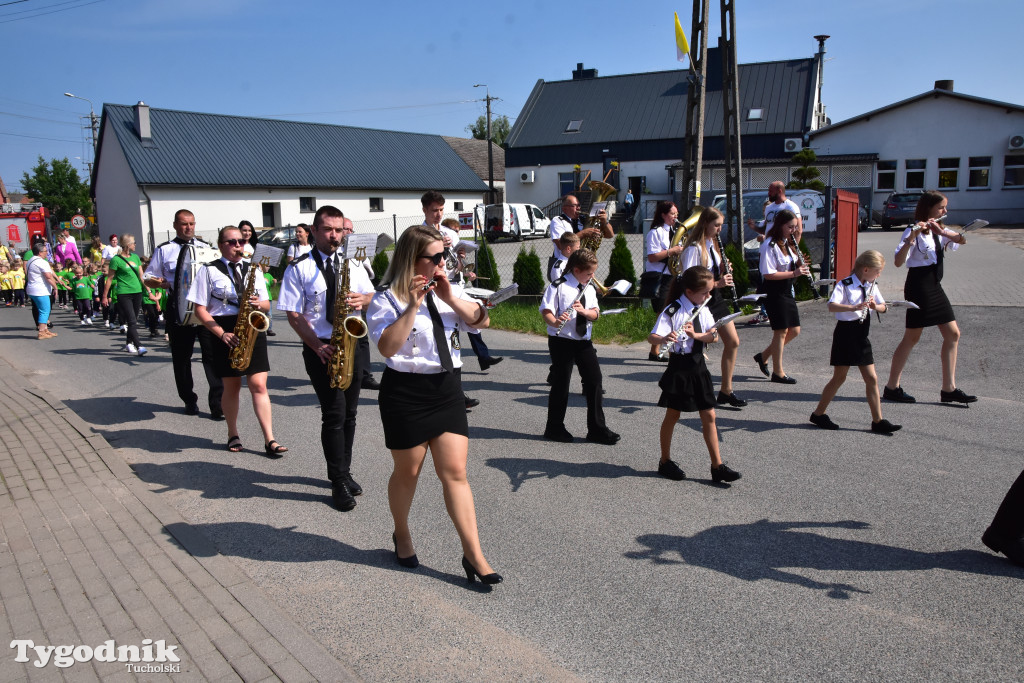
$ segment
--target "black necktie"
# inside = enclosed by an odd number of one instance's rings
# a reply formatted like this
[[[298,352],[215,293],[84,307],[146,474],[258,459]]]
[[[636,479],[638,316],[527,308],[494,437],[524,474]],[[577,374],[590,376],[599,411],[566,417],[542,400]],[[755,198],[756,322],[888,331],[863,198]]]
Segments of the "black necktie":
[[[932,235],[936,252],[937,274],[937,280],[941,281],[943,274],[943,256],[944,258],[943,249],[938,234],[932,231]]]
[[[862,323],[868,320],[870,316],[867,308],[862,311],[858,312],[860,318],[860,322]],[[860,287],[862,294],[862,301],[866,303],[868,300],[868,295],[867,286],[862,283]]]
[[[433,335],[440,363],[445,372],[452,372],[454,368],[453,362],[448,345],[443,322],[434,302],[434,295],[432,291],[427,297],[427,307],[432,323]]]
[[[240,299],[243,294],[244,289],[243,278],[239,269],[241,264],[237,263],[229,263],[231,270],[237,297]]]
[[[691,353],[696,357],[703,354],[704,343],[694,339]],[[692,322],[694,334],[699,334],[703,331],[700,319],[700,314],[693,318]]]
[[[326,261],[321,262],[318,250],[316,253],[316,259],[321,268],[327,288],[326,293],[326,321],[333,321],[334,317],[334,306],[336,295],[336,280],[334,264],[335,256],[333,255],[329,256]]]
[[[709,250],[710,259],[712,263],[712,268],[713,276],[716,281],[720,278],[719,271],[719,267],[715,252],[712,246]]]
[[[586,336],[587,328],[587,319],[578,312],[576,314],[576,331],[581,339]],[[578,288],[580,292],[584,291],[587,285],[581,283]],[[581,297],[580,299],[581,305],[584,299],[585,298]]]

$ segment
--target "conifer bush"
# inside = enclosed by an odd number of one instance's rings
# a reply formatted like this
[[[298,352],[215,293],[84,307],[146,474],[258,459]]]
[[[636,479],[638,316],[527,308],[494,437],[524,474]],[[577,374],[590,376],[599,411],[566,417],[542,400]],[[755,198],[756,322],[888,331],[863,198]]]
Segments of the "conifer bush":
[[[542,273],[540,259],[532,245],[528,253],[523,245],[521,248],[513,267],[513,281],[519,285],[519,295],[539,295],[544,291],[545,281]]]
[[[609,262],[609,272],[604,282],[607,287],[619,280],[628,280],[634,287],[629,291],[636,295],[636,288],[637,278],[632,255],[629,249],[625,235],[620,231],[616,235]]]

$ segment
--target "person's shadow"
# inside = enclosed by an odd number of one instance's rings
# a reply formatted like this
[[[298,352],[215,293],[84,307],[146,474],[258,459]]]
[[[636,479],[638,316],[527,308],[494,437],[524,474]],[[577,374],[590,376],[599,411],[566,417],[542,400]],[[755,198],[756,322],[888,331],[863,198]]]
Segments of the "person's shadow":
[[[153,489],[157,494],[179,489],[199,491],[204,499],[235,499],[258,498],[312,502],[331,503],[330,484],[327,480],[301,476],[280,476],[225,464],[200,461],[185,461],[162,464],[141,462],[133,464],[132,468],[144,482],[162,485],[161,489]],[[320,489],[325,493],[289,490],[297,485]]]
[[[688,537],[649,533],[636,538],[645,549],[625,552],[626,557],[661,564],[687,564],[707,568],[748,581],[771,580],[826,591],[828,596],[837,599],[848,599],[851,593],[869,593],[849,584],[824,582],[784,570],[787,568],[827,571],[914,571],[942,569],[976,574],[1024,578],[1024,570],[1016,568],[991,554],[969,549],[929,553],[868,542],[828,537],[801,530],[813,528],[867,529],[869,524],[856,521],[818,522],[785,521],[774,522],[765,519],[752,523],[712,527]]]
[[[514,493],[528,480],[538,478],[553,479],[560,476],[582,478],[656,477],[656,473],[636,470],[632,467],[601,462],[574,463],[542,458],[490,458],[485,461],[486,465],[505,472],[509,479]]]

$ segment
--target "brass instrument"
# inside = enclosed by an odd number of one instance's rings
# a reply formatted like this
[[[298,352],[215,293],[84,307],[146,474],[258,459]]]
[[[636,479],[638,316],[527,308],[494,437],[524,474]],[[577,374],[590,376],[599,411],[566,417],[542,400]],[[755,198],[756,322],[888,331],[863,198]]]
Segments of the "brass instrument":
[[[229,351],[230,368],[244,372],[249,366],[257,334],[268,331],[270,322],[268,317],[261,311],[253,307],[250,300],[255,294],[256,276],[262,277],[262,272],[259,266],[251,262],[243,294],[239,294],[238,309],[238,315],[233,334],[238,338],[240,343]]]
[[[607,183],[600,181],[593,180],[588,183],[591,193],[591,205],[601,202],[605,202],[611,197],[617,194],[617,189],[613,186]],[[592,251],[596,254],[601,244],[602,238],[600,232],[601,223],[598,216],[590,216],[584,228],[585,229],[595,228],[599,231],[596,237],[590,236],[580,239],[580,248],[588,249]]]
[[[681,223],[677,220],[673,226],[675,230],[670,246],[673,247],[680,245],[683,241],[687,233],[697,222],[703,210],[703,206],[697,205],[693,209],[691,214],[686,220]],[[683,273],[681,251],[680,254],[669,256],[668,261],[668,268],[671,273],[678,277]]]
[[[334,308],[334,318],[330,343],[335,349],[328,362],[328,373],[331,388],[347,390],[353,379],[356,356],[356,345],[359,338],[366,336],[368,329],[364,320],[358,315],[354,315],[347,301],[350,286],[349,259],[340,260],[339,268],[342,273],[335,272],[335,280],[339,283],[337,287]]]

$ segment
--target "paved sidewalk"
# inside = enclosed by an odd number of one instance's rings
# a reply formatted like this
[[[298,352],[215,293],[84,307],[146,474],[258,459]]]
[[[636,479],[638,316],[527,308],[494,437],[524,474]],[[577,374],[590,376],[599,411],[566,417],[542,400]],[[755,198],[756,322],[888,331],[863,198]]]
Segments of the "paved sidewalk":
[[[300,628],[202,535],[147,489],[110,445],[60,402],[38,389],[0,358],[0,393],[4,398],[4,410],[0,412],[0,638],[6,651],[0,658],[0,681],[98,680],[126,676],[125,663],[90,661],[57,668],[52,657],[44,667],[35,667],[36,653],[28,649],[29,662],[16,662],[17,648],[7,646],[16,640],[32,640],[35,646],[100,646],[106,641],[141,647],[163,639],[179,659],[172,673],[127,673],[128,679],[151,680],[342,681],[356,678],[304,630]]]

